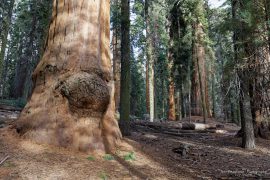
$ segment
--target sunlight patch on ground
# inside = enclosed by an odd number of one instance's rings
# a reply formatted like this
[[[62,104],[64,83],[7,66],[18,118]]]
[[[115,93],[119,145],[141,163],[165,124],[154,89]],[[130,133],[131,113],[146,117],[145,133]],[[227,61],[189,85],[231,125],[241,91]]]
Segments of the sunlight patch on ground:
[[[43,146],[35,144],[29,141],[21,141],[20,143],[20,147],[25,150],[32,153],[36,154],[40,154],[45,152],[46,150],[47,149],[43,147]]]
[[[221,151],[223,151],[229,153],[238,154],[244,156],[250,156],[254,155],[254,152],[248,151],[245,150],[239,147],[239,149],[235,149],[223,148],[216,148],[219,149]]]
[[[270,156],[270,150],[261,146],[256,146],[256,150],[260,151],[260,152]]]

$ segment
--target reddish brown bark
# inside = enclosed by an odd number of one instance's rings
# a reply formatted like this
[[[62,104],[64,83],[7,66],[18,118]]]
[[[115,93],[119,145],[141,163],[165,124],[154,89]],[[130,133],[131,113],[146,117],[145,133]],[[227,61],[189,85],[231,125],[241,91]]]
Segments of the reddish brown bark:
[[[204,34],[202,26],[199,22],[194,24],[193,29],[194,27],[194,31],[193,35],[195,39],[194,38],[193,47],[193,62],[192,60],[193,66],[192,82],[191,99],[191,104],[192,109],[191,110],[191,114],[195,116],[202,116],[203,114],[203,106],[205,106],[206,111],[209,117],[210,115],[211,117],[210,112],[209,99],[207,81],[205,61],[205,48],[203,42],[203,38]],[[201,96],[202,94],[203,92],[203,97]]]
[[[172,43],[171,39],[170,41],[170,47],[168,54],[168,58],[169,64],[168,62],[169,78],[169,84],[168,101],[169,108],[168,111],[168,120],[173,121],[177,120],[176,119],[176,115],[175,94],[175,85],[174,78],[173,63],[174,63],[172,55]]]
[[[170,78],[169,83],[169,105],[168,120],[173,121],[177,120],[176,119],[176,115],[175,108],[176,108],[175,103],[175,85],[173,80],[171,79],[173,78]]]
[[[174,51],[173,46],[175,45],[173,44],[174,38],[174,31],[175,31],[174,27],[173,16],[175,16],[175,13],[174,15],[172,11],[168,19],[170,24],[168,27],[170,28],[168,29],[169,35],[169,47],[167,56],[168,60],[169,83],[168,96],[168,120],[173,121],[177,120],[176,119],[176,113],[175,96],[175,91],[174,72],[174,59],[173,55]]]
[[[98,151],[102,152],[114,150],[117,143],[121,136],[117,122],[114,118],[114,91],[111,70],[110,51],[109,47],[110,31],[109,17],[110,2],[106,0],[87,1],[81,0],[54,0],[52,21],[50,26],[47,46],[42,59],[33,74],[35,88],[31,98],[23,111],[19,120],[16,125],[17,131],[21,136],[31,139],[39,143],[43,143],[70,148],[77,150],[88,152]]]

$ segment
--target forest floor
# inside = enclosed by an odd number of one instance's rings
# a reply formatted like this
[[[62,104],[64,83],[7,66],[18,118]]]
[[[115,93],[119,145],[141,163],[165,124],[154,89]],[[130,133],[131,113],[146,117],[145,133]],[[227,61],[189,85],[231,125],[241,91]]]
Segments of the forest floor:
[[[158,123],[150,128],[146,128],[145,126],[137,126],[131,137],[133,146],[139,147],[144,153],[153,158],[153,160],[167,167],[172,174],[179,174],[180,178],[182,173],[188,174],[192,179],[259,179],[261,178],[270,179],[270,140],[256,139],[256,149],[252,150],[245,150],[241,148],[241,139],[235,136],[240,128],[234,124],[226,123],[221,123],[214,120],[208,120],[208,124],[214,125],[218,124],[224,126],[223,130],[216,131],[217,133],[203,131],[199,133],[183,133],[180,129],[178,133],[157,132],[153,127],[158,125],[168,127],[164,129],[167,129],[178,126],[178,123]],[[179,154],[179,150],[183,149],[183,146],[188,148],[187,155]],[[193,117],[191,121],[196,122],[201,117]]]
[[[248,179],[252,179],[261,177],[265,178],[270,177],[270,141],[257,139],[257,148],[251,151],[247,151],[240,148],[241,139],[233,137],[239,128],[232,124],[225,124],[222,131],[213,132],[193,131],[166,133],[168,129],[177,129],[180,123],[154,123],[146,126],[141,122],[138,124],[133,124],[133,131],[130,137],[124,139],[123,147],[119,148],[118,154],[111,158],[105,158],[101,155],[93,155],[75,152],[65,149],[44,145],[40,145],[17,137],[8,125],[14,121],[19,112],[9,112],[0,111],[0,124],[3,118],[8,119],[7,126],[0,129],[0,164],[3,157],[10,156],[0,167],[0,179],[57,179],[91,179],[174,179]],[[125,155],[132,154],[136,155],[128,161],[124,160]],[[212,120],[207,120],[210,125],[222,124]],[[182,147],[186,148],[187,152],[183,154],[179,153]],[[154,127],[162,127],[163,131],[157,131]],[[193,117],[193,122],[201,117]]]

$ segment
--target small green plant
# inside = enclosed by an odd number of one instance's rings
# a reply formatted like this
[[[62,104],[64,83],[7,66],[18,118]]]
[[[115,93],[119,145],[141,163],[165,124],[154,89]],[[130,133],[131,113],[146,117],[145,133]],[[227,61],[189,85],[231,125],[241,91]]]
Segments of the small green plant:
[[[128,153],[128,154],[124,156],[125,161],[134,161],[136,159],[135,154],[134,152],[132,152]]]
[[[92,161],[96,160],[95,159],[95,157],[91,156],[87,157],[87,160]]]
[[[101,172],[99,175],[100,179],[104,180],[108,180],[108,177],[106,173],[105,172]]]
[[[106,160],[111,161],[109,160],[114,160],[114,157],[110,154],[105,154],[103,158]]]

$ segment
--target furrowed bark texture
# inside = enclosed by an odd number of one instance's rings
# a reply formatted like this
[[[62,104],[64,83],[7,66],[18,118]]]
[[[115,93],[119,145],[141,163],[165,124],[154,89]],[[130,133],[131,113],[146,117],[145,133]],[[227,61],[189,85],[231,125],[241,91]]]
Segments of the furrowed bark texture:
[[[203,28],[201,23],[198,22],[193,25],[194,30],[193,35],[195,38],[195,40],[193,40],[193,61],[192,59],[193,66],[192,83],[191,94],[192,92],[191,99],[191,114],[197,116],[207,116],[205,113],[210,112],[209,107],[207,104],[209,101],[207,87],[206,69],[205,64],[205,50],[204,46],[202,42],[202,38],[204,35]]]
[[[26,138],[31,139],[39,143],[44,143],[73,149],[88,152],[102,152],[114,150],[117,143],[121,138],[121,134],[119,130],[118,124],[114,117],[114,108],[115,110],[113,80],[111,76],[111,68],[109,42],[110,36],[110,26],[109,22],[110,10],[110,0],[55,0],[54,2],[52,19],[49,31],[48,43],[42,59],[33,74],[35,88],[31,98],[23,111],[17,124],[16,123],[17,132]]]

